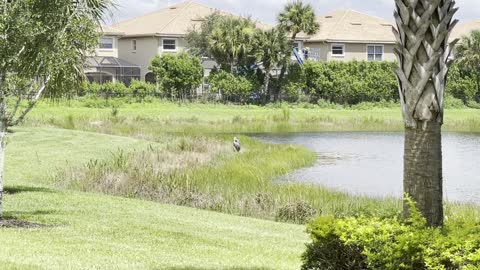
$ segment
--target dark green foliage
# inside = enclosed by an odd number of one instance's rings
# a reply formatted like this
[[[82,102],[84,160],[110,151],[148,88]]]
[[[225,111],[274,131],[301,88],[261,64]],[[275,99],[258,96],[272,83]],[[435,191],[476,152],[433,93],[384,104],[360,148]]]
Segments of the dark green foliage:
[[[180,98],[184,99],[192,95],[192,91],[201,85],[203,77],[203,68],[198,57],[185,53],[181,53],[176,55],[170,54],[165,54],[161,56],[157,56],[153,59],[149,69],[155,73],[159,86],[164,90],[164,94],[168,97],[175,98]]]
[[[153,84],[147,82],[135,80],[133,80],[130,85],[129,88],[129,92],[132,96],[137,98],[138,100],[142,101],[148,96],[154,95],[155,94],[156,86]]]
[[[323,217],[318,219],[307,227],[313,242],[307,245],[307,250],[303,256],[304,263],[302,269],[380,269],[384,270],[411,269],[480,269],[480,224],[469,224],[458,222],[447,224],[443,231],[437,228],[426,227],[426,222],[410,200],[408,200],[412,212],[410,218],[404,223],[395,218],[385,219],[374,217],[343,218]]]
[[[307,245],[307,250],[302,257],[304,263],[301,269],[304,270],[356,270],[367,269],[366,256],[362,254],[361,248],[356,245],[344,243],[337,235],[334,227],[336,220],[332,217],[324,217],[316,220],[313,224],[308,227],[308,231],[311,235],[313,242],[308,244]]]
[[[221,93],[224,100],[229,101],[242,102],[246,101],[246,99],[252,92],[252,83],[244,77],[231,74],[221,70],[220,71],[212,73],[209,78],[209,82],[211,86],[212,91]]]
[[[290,88],[302,88],[304,93],[310,97],[310,101],[315,103],[320,99],[339,104],[347,104],[351,105],[363,102],[376,102],[384,100],[390,101],[398,99],[398,86],[392,70],[394,63],[390,62],[360,62],[356,61],[348,62],[317,62],[307,61],[304,66],[295,65],[290,68],[288,79],[284,87],[286,91],[291,92]]]
[[[461,80],[460,87],[453,82],[452,81],[451,86],[456,93],[453,95],[459,94],[456,98],[461,98],[465,103],[464,97],[473,98],[476,102],[480,102],[480,30],[473,30],[468,36],[464,36],[461,41],[456,50],[455,57],[457,61],[459,76]]]
[[[459,62],[451,66],[449,73],[447,84],[447,94],[451,95],[456,98],[462,100],[466,105],[469,101],[473,101],[480,102],[480,76],[477,81],[477,74],[468,68],[463,66],[461,62]]]

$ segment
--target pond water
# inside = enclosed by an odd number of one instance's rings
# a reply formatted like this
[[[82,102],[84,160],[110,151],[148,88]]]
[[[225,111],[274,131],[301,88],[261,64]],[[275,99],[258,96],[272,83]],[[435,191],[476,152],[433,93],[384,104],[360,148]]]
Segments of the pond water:
[[[377,133],[343,132],[341,133],[300,133],[278,134],[263,134],[253,136],[267,142],[274,143],[303,145],[316,153],[318,158],[314,166],[296,171],[280,178],[280,181],[290,181],[314,183],[355,194],[360,194],[373,196],[402,195],[404,133]],[[443,170],[445,199],[451,201],[473,202],[480,203],[480,134],[443,133]]]

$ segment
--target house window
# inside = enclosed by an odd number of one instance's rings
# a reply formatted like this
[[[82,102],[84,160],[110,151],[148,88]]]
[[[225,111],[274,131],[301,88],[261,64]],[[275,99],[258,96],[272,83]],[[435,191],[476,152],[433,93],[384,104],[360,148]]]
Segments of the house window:
[[[176,40],[172,39],[163,39],[163,50],[166,51],[176,51]]]
[[[384,46],[382,45],[368,45],[367,48],[367,60],[370,61],[381,61],[383,60],[384,50]]]
[[[132,40],[132,51],[134,51],[134,53],[137,49],[137,40]]]
[[[113,38],[102,37],[99,41],[99,48],[102,49],[113,49]]]
[[[345,54],[345,45],[343,44],[332,44],[331,50],[332,56],[334,56],[343,57]]]

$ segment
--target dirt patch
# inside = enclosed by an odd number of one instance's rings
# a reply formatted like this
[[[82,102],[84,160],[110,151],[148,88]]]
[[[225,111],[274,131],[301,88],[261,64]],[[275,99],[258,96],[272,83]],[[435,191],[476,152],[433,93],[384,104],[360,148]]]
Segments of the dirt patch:
[[[0,219],[0,229],[5,228],[11,228],[26,229],[30,229],[46,227],[48,226],[46,225],[35,223],[33,223],[25,221],[13,219]]]

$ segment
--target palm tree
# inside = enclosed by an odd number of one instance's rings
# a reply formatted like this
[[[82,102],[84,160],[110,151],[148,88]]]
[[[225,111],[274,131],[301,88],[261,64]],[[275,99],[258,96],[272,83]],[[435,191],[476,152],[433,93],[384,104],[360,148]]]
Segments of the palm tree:
[[[285,55],[289,55],[289,46],[285,31],[281,28],[276,28],[278,27],[263,31],[261,30],[256,33],[255,44],[256,49],[255,54],[258,61],[263,65],[265,74],[264,83],[263,88],[264,94],[268,95],[269,84],[271,77],[271,71],[274,67],[279,65],[285,59]]]
[[[253,44],[252,44],[255,31],[255,25],[250,19],[238,18],[231,16],[226,16],[218,24],[212,32],[208,41],[211,52],[215,59],[223,64],[229,64],[231,73],[233,74],[235,66],[241,63],[252,54]]]
[[[303,32],[308,35],[313,35],[319,31],[320,27],[319,23],[316,21],[316,17],[314,9],[310,4],[305,4],[300,0],[294,0],[286,5],[283,11],[279,14],[277,19],[280,26],[287,32],[292,34],[291,39],[291,46],[292,48],[297,35],[301,32]],[[289,52],[284,60],[279,78],[280,81],[283,81],[289,63],[289,59],[291,55]],[[279,93],[280,97],[282,95]]]
[[[313,35],[318,32],[320,26],[316,20],[315,13],[313,7],[309,4],[305,4],[300,0],[296,0],[289,3],[285,6],[283,11],[279,14],[278,19],[279,25],[282,27],[288,32],[292,34],[291,40],[294,41],[296,37],[300,32],[304,32],[308,35]]]
[[[475,76],[477,88],[477,94],[480,94],[480,30],[475,30],[471,32],[470,36],[466,36],[462,38],[461,44],[457,47],[456,56],[459,66],[464,70],[469,72]]]
[[[441,127],[443,123],[445,87],[449,66],[452,62],[449,58],[456,41],[448,43],[449,35],[458,21],[452,19],[457,10],[454,0],[395,0],[396,8],[394,15],[398,29],[393,30],[397,40],[395,51],[399,64],[399,68],[395,70],[399,84],[399,90],[405,127],[404,172],[404,192],[412,198],[421,213],[425,216],[428,226],[443,226],[443,187],[442,168]],[[404,215],[409,217],[409,207],[405,203],[404,208]]]

